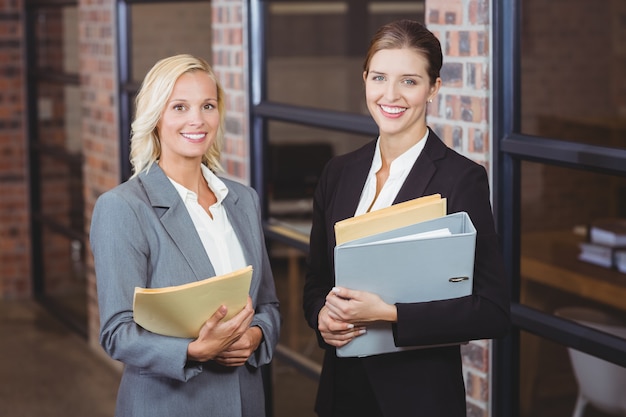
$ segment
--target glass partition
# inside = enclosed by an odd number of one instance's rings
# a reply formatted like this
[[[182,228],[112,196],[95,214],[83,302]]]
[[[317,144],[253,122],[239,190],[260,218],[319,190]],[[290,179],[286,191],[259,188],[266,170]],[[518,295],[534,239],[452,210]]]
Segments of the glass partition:
[[[266,69],[267,73],[267,100],[323,109],[368,114],[365,106],[362,73],[362,67],[369,40],[377,29],[384,23],[401,18],[409,18],[424,22],[424,1],[336,1],[305,2],[304,1],[268,1],[268,19],[266,27],[267,55]]]
[[[626,249],[619,242],[620,238],[626,242],[626,178],[545,164],[522,162],[521,202],[520,301],[524,305],[575,323],[624,338],[626,334]],[[572,350],[530,333],[521,332],[520,388],[523,416],[571,416],[578,391],[577,381],[570,358]],[[621,368],[626,375],[626,369],[593,357],[599,364],[608,368]],[[580,357],[581,353],[574,350],[574,357]]]
[[[521,2],[523,20],[521,42],[521,133],[609,147],[626,148],[626,105],[623,76],[626,71],[626,21],[623,17],[626,12],[625,3],[620,1],[606,1],[601,5],[583,0],[576,0],[565,3],[536,0],[525,0]]]
[[[130,11],[131,21],[130,25],[132,81],[140,83],[147,72],[157,60],[176,54],[189,53],[201,57],[210,62],[212,58],[212,48],[211,3],[207,1],[199,2],[188,2],[182,1],[165,3],[153,2],[130,4]]]
[[[33,35],[27,46],[30,52],[28,89],[29,101],[35,107],[29,109],[29,125],[32,220],[34,263],[33,267],[35,296],[81,333],[86,335],[87,311],[85,263],[85,237],[82,160],[81,120],[82,114],[79,78],[79,37],[78,6],[69,2],[28,5],[27,10],[31,26],[26,30]]]

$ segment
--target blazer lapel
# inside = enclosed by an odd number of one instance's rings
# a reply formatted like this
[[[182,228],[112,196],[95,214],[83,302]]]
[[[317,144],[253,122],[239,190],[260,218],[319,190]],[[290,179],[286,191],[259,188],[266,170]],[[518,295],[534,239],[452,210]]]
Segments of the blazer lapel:
[[[253,266],[253,274],[262,274],[262,261],[260,256],[259,245],[264,243],[263,237],[256,232],[259,228],[257,223],[253,221],[252,217],[258,214],[252,212],[254,208],[243,204],[233,186],[229,188],[228,194],[224,200],[223,203],[227,213],[229,221],[241,245],[244,257],[247,263]],[[261,284],[262,279],[253,279],[251,285],[250,294],[256,293],[256,287]]]
[[[180,196],[165,174],[155,162],[147,173],[140,174],[140,179],[153,208],[164,227],[194,272],[198,281],[215,275],[215,270],[208,257],[191,218]]]
[[[339,178],[336,197],[342,203],[337,205],[335,213],[338,216],[333,220],[338,221],[354,216],[371,166],[376,144],[376,139],[360,149],[351,161],[347,163],[342,174]]]
[[[230,186],[227,195],[223,202],[228,216],[228,219],[236,235],[240,242],[245,260],[249,264],[255,264],[257,260],[255,254],[253,245],[251,241],[251,236],[254,236],[253,231],[257,230],[250,220],[251,213],[243,212],[244,208],[240,207],[240,200],[238,194]]]
[[[429,183],[436,171],[435,161],[445,156],[445,146],[437,136],[431,130],[430,132],[425,147],[413,166],[395,199],[394,204],[399,203],[423,196]]]

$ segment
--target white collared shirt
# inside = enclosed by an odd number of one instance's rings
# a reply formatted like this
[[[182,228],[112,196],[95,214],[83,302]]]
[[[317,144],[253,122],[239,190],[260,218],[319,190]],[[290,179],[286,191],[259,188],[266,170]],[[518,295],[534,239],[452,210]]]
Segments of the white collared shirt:
[[[375,152],[370,170],[359,201],[355,216],[366,213],[368,210],[372,211],[391,206],[414,164],[424,148],[429,132],[427,128],[425,136],[418,142],[391,162],[389,176],[385,182],[377,198],[376,197],[376,190],[377,182],[376,173],[382,168],[382,159],[380,149],[380,136],[377,141]]]
[[[217,197],[217,202],[209,207],[213,219],[198,202],[198,197],[196,193],[184,187],[168,177],[180,195],[188,211],[207,254],[214,268],[217,276],[228,273],[247,265],[244,257],[242,248],[229,220],[223,202],[228,193],[228,187],[212,172],[205,165],[201,165],[202,173],[209,187]]]

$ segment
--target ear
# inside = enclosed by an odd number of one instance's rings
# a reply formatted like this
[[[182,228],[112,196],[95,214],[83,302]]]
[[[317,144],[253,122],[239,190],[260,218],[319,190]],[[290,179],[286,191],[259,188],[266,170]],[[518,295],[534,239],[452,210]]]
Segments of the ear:
[[[368,72],[366,71],[364,71],[363,74],[363,80],[365,83],[367,76]]]
[[[432,86],[431,86],[429,95],[428,100],[432,100],[435,96],[437,96],[439,90],[442,84],[442,81],[440,77],[437,77],[437,78]]]

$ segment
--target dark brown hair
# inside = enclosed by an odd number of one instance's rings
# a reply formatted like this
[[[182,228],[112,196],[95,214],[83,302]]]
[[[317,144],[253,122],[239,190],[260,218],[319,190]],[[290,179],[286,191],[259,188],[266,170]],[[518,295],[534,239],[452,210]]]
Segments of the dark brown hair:
[[[363,68],[366,73],[369,72],[369,66],[371,59],[376,52],[387,49],[392,49],[411,48],[424,55],[428,63],[427,71],[430,79],[430,83],[434,84],[436,80],[439,76],[443,61],[443,57],[440,42],[427,28],[417,21],[405,19],[395,21],[380,27],[372,39],[365,59]]]

